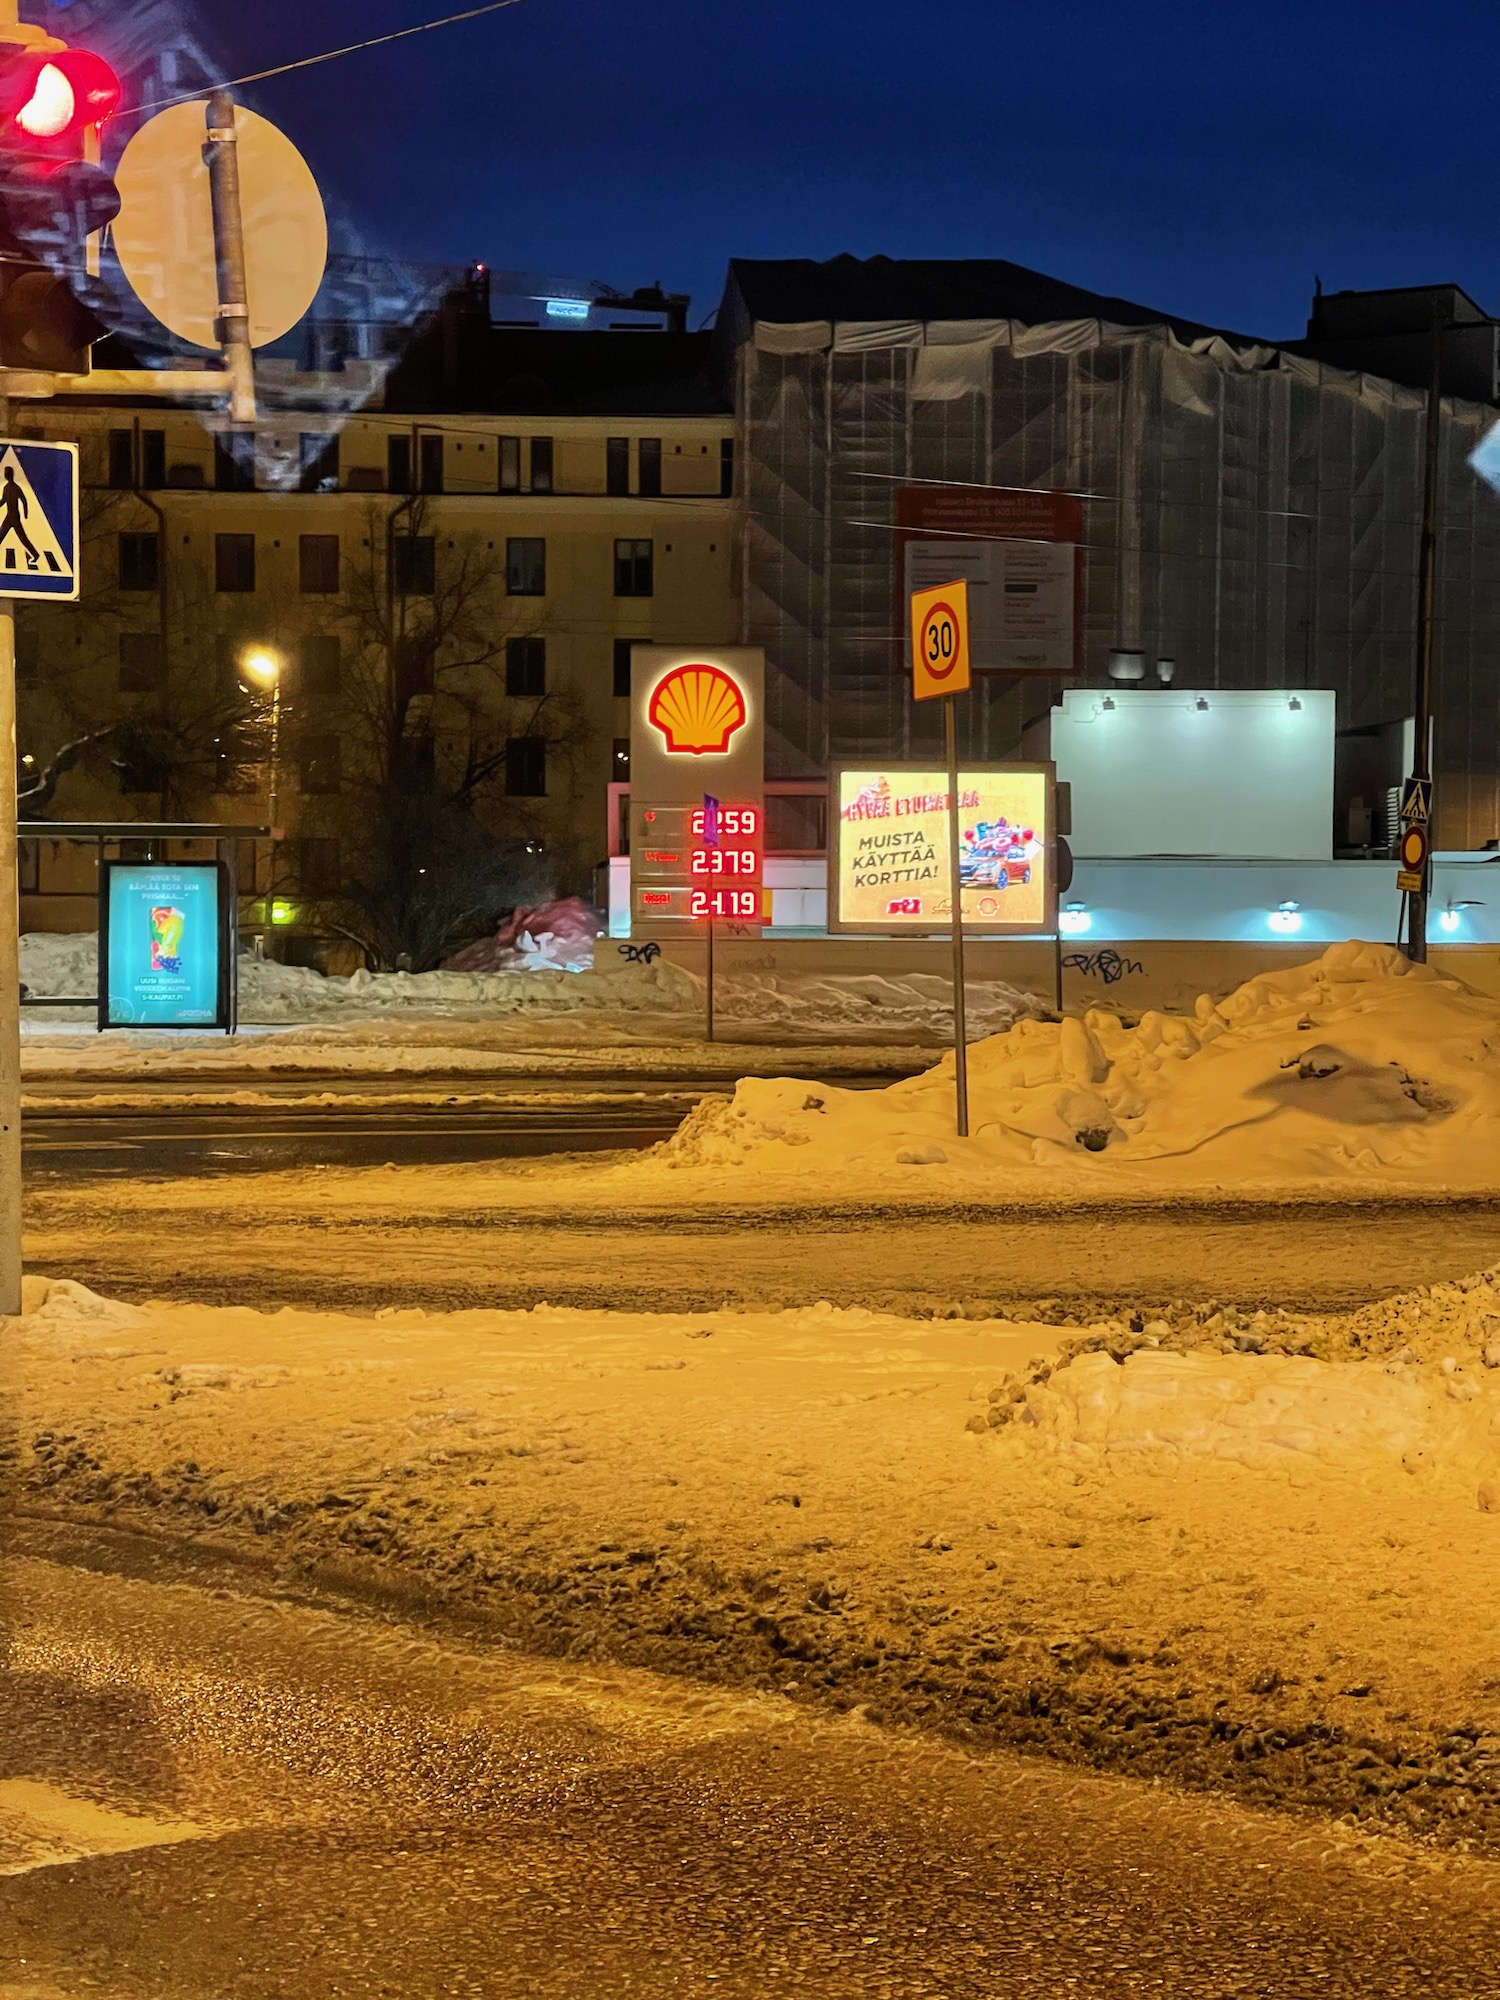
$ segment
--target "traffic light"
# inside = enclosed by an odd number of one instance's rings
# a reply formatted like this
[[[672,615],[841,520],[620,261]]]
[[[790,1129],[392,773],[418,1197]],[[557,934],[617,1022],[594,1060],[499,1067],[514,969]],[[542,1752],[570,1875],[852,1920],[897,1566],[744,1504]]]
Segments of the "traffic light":
[[[86,241],[113,220],[121,204],[112,177],[98,162],[100,131],[120,101],[121,86],[109,64],[92,52],[72,49],[25,28],[0,35],[0,366],[79,373],[88,367],[88,348],[108,330],[85,302],[89,287]]]

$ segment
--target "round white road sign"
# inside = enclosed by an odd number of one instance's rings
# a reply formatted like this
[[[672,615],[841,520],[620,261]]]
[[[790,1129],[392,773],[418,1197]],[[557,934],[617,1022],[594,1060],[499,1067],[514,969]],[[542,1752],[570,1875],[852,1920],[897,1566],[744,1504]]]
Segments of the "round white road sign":
[[[180,338],[202,348],[216,349],[217,279],[209,175],[203,156],[207,135],[205,102],[193,100],[162,111],[131,137],[115,173],[122,207],[113,227],[114,246],[126,279],[152,314]],[[262,347],[282,337],[305,315],[321,283],[329,251],[326,213],[316,181],[298,149],[275,125],[243,107],[236,107],[236,123],[252,346]]]

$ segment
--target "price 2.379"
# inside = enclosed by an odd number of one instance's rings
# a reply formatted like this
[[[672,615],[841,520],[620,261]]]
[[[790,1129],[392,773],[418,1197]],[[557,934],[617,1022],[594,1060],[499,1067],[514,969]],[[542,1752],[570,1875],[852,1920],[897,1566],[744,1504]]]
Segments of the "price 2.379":
[[[757,850],[729,848],[725,849],[699,849],[692,852],[690,872],[695,876],[729,876],[754,877],[760,873],[760,857]]]

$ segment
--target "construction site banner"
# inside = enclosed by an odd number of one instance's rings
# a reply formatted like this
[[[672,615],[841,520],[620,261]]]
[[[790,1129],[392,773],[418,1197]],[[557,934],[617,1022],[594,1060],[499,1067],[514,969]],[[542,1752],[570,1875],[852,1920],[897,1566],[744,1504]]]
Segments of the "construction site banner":
[[[905,596],[960,577],[968,582],[971,623],[971,657],[974,671],[1068,675],[1078,672],[1082,622],[1082,503],[1074,496],[1061,492],[923,484],[898,488],[896,503],[901,582]]]

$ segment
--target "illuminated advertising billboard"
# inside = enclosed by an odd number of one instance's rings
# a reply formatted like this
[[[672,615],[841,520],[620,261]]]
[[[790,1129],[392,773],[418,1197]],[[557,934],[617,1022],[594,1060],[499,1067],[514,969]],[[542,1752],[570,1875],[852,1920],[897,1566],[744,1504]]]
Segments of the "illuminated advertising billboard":
[[[107,862],[101,880],[100,943],[100,1028],[229,1028],[230,990],[233,912],[226,873],[218,863],[149,864]]]
[[[829,929],[836,932],[929,933],[949,930],[952,919],[947,773],[938,766],[837,766],[831,779]],[[1055,929],[1054,769],[1051,765],[987,765],[962,768],[959,780],[959,868],[964,929],[989,934],[1045,934]]]
[[[700,929],[707,922],[721,922],[739,932],[759,930],[764,921],[764,799],[763,652],[754,648],[687,648],[640,645],[632,647],[632,723],[629,815],[633,935]]]

